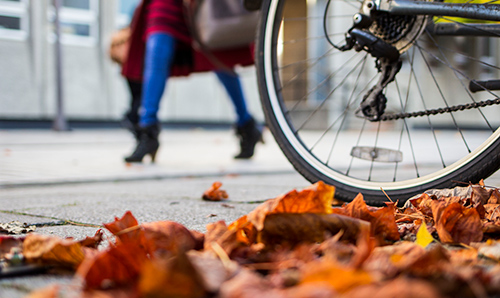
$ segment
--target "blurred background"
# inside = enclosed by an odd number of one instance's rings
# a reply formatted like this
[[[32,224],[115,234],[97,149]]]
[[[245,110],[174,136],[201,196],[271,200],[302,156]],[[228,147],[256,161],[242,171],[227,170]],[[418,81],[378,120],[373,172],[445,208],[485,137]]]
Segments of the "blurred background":
[[[129,94],[119,66],[110,61],[107,53],[112,33],[129,24],[133,11],[139,0],[61,0],[59,12],[62,55],[62,95],[64,116],[69,121],[80,121],[94,123],[119,123],[129,104]],[[5,123],[28,122],[35,123],[52,121],[57,113],[56,51],[55,16],[54,0],[0,0],[0,122]],[[212,73],[204,73],[169,80],[167,88],[159,116],[163,122],[214,123],[233,123],[234,115],[229,99]],[[263,116],[260,108],[254,66],[238,69],[242,79],[250,108],[259,121],[263,121]]]

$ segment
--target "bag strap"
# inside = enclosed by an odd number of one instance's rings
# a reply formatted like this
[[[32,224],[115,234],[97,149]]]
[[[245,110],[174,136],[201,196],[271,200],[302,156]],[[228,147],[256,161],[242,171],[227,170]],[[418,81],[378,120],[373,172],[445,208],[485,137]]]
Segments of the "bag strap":
[[[237,75],[235,71],[229,67],[218,58],[214,54],[202,41],[196,29],[196,23],[195,17],[199,10],[201,5],[204,0],[183,0],[185,15],[187,19],[188,26],[190,30],[193,40],[193,47],[197,50],[203,53],[211,63],[219,69],[231,75],[235,76]]]

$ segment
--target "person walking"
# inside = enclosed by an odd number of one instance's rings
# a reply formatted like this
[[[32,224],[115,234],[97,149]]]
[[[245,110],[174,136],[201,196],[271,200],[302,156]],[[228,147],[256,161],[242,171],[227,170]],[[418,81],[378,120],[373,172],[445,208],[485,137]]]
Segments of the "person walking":
[[[184,16],[182,0],[143,0],[137,8],[131,25],[132,31],[128,57],[123,65],[122,74],[129,80],[142,80],[141,109],[137,131],[138,141],[134,152],[125,158],[125,162],[141,162],[145,156],[150,155],[153,163],[159,147],[160,124],[158,118],[158,111],[168,78],[175,76],[185,76],[195,72],[215,71],[216,76],[225,88],[234,106],[237,117],[236,126],[236,133],[240,140],[240,151],[234,158],[247,159],[253,156],[256,143],[262,140],[262,133],[255,120],[248,111],[240,80],[236,73],[220,69],[203,53],[192,46],[192,38]],[[246,66],[254,63],[250,45],[242,48],[217,51],[210,53],[231,70],[236,65]]]

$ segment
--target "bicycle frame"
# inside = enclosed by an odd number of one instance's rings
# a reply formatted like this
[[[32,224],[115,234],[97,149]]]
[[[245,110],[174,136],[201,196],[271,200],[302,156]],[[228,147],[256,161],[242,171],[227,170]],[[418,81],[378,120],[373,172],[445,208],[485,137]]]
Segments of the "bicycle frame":
[[[398,0],[368,0],[364,2],[362,7],[363,13],[372,11],[374,10],[388,12],[395,15],[442,15],[446,16],[495,21],[500,21],[500,5],[471,4],[464,5],[464,3],[454,3],[432,2],[420,1]]]

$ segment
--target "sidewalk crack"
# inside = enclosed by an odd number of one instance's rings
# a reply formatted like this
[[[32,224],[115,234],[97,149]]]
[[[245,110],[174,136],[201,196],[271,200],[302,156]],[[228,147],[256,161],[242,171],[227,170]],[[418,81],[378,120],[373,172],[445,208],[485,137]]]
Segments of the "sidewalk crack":
[[[16,215],[29,216],[44,219],[51,219],[56,221],[54,222],[45,222],[35,223],[31,223],[29,224],[38,227],[57,226],[61,226],[68,225],[86,227],[103,228],[103,226],[94,224],[80,222],[71,220],[58,218],[56,217],[48,216],[33,214],[23,212],[15,211],[4,210],[0,210],[0,214],[1,213]]]

